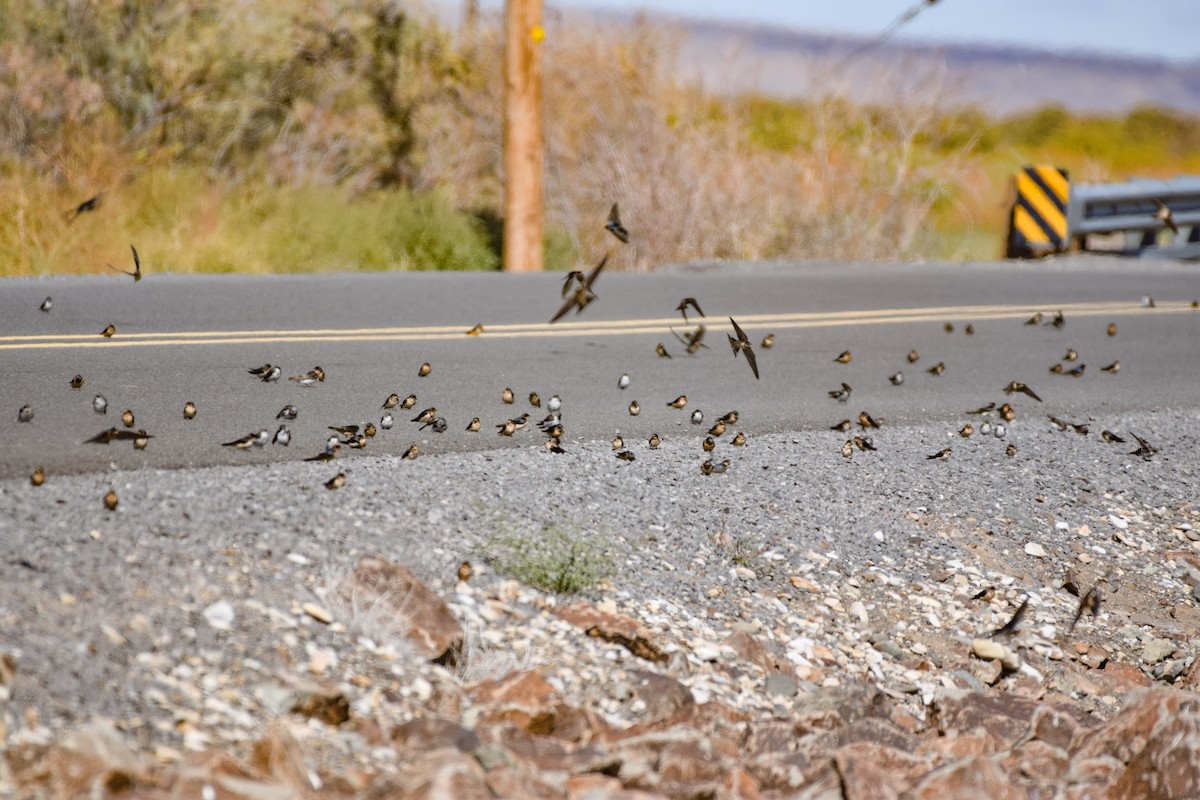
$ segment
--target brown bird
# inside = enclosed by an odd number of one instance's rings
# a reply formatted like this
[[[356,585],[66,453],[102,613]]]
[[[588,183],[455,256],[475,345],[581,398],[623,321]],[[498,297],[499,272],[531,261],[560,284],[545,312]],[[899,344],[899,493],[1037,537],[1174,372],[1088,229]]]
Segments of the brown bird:
[[[948,333],[953,333],[954,329],[954,325],[950,322],[946,322],[943,327],[944,332],[950,334]]]
[[[771,349],[774,345],[775,341],[775,335],[772,333],[768,333],[763,339],[761,343],[761,348],[765,350]]]
[[[852,359],[851,351],[846,350],[833,359],[834,362],[844,364],[850,363]]]
[[[135,418],[133,412],[127,408],[122,414],[121,419],[126,428],[132,428],[135,422]]]
[[[673,327],[670,329],[672,333],[685,347],[688,355],[693,355],[701,348],[709,349],[707,345],[703,344],[703,340],[706,330],[705,325],[698,325],[694,332],[686,332],[682,335],[675,331]]]
[[[1011,395],[1018,392],[1026,395],[1038,402],[1042,402],[1041,398],[1029,387],[1021,382],[1012,381],[1002,390],[1006,395]]]
[[[611,233],[620,241],[627,244],[629,241],[629,231],[621,224],[619,213],[618,204],[614,202],[609,215],[606,221],[605,229]]]
[[[105,338],[109,338],[113,337],[116,331],[115,325],[109,324],[105,329],[101,331],[99,335]]]
[[[195,418],[197,411],[195,404],[188,400],[185,404],[183,411],[183,418],[186,420],[190,420]]]
[[[881,427],[880,423],[872,417],[869,413],[864,410],[858,416],[858,423],[863,429],[873,428],[877,429]]]
[[[565,299],[576,281],[582,283],[585,277],[584,272],[577,270],[571,270],[566,276],[561,291],[561,297]]]
[[[418,371],[418,377],[424,377],[428,376],[431,372],[431,366],[429,362],[424,362],[420,367]]]
[[[1007,402],[1000,407],[1000,414],[1003,419],[1008,422],[1012,422],[1015,418],[1015,409]]]
[[[345,472],[340,472],[323,484],[327,490],[335,490],[340,488],[344,485],[346,478]]]
[[[1009,621],[1005,625],[989,634],[990,637],[1005,636],[1014,634],[1024,615],[1028,604],[1028,596],[1026,596]]]
[[[852,429],[852,424],[849,419],[845,419],[830,427],[830,430],[841,432],[845,433]]]
[[[934,376],[940,376],[944,372],[945,368],[944,362],[939,362],[932,367],[924,371]]]
[[[742,432],[738,432],[731,441],[730,444],[733,446],[741,446],[745,445],[746,441],[746,435]]]
[[[627,450],[622,451],[617,453],[616,456],[619,459],[628,462],[632,462],[636,460],[635,455],[631,452]]]
[[[685,407],[688,401],[686,395],[681,394],[674,400],[667,403],[667,406],[677,409],[681,409]]]
[[[415,394],[411,394],[400,404],[400,408],[404,410],[409,410],[414,407],[418,399]]]
[[[110,489],[105,495],[103,499],[105,507],[110,511],[115,511],[119,503],[119,499],[115,490]]]
[[[988,586],[972,596],[971,600],[977,600],[985,602],[990,602],[996,594],[996,586]]]
[[[513,404],[515,400],[514,392],[509,387],[505,387],[502,392],[501,399],[506,404]]]
[[[1102,440],[1107,443],[1125,443],[1126,441],[1124,438],[1113,432],[1108,430],[1101,430],[1101,436]]]
[[[844,403],[848,401],[852,391],[852,387],[848,384],[844,382],[841,385],[840,389],[830,390],[827,392],[830,397]]]
[[[346,437],[353,437],[359,432],[359,425],[346,425],[344,426],[328,426],[328,429],[334,431],[334,432]]]
[[[1061,363],[1056,363],[1049,368],[1049,371],[1054,374],[1061,374],[1065,371]]]
[[[70,387],[76,390],[80,389],[86,382],[82,375],[77,374],[70,382]]]
[[[134,441],[134,448],[138,450],[143,450],[147,447],[149,439],[154,437],[148,435],[144,430],[140,429],[136,434]]]
[[[945,448],[935,453],[927,456],[927,460],[948,460],[952,454],[952,448]]]
[[[1052,424],[1060,431],[1065,431],[1069,425],[1069,423],[1052,415],[1047,415],[1047,417]]]
[[[853,436],[852,440],[855,446],[862,451],[878,451],[870,437]]]
[[[1062,329],[1065,323],[1065,318],[1062,311],[1059,309],[1050,322],[1045,323],[1057,329]]]
[[[75,207],[65,213],[68,225],[74,222],[77,217],[85,213],[95,211],[98,207],[104,193],[99,193],[94,196],[80,203]]]
[[[621,450],[625,447],[623,438],[618,434],[613,437],[611,441],[611,449],[615,451]]]
[[[632,416],[638,416],[640,413],[640,406],[639,402],[635,400],[630,403],[628,407],[628,413]]]
[[[1086,364],[1080,364],[1080,365],[1072,369],[1065,372],[1064,374],[1073,377],[1077,378],[1083,376],[1086,368]]]
[[[539,408],[541,407],[541,402],[539,394],[536,392],[531,392],[528,399],[532,407]]]
[[[392,409],[399,405],[400,399],[397,393],[393,393],[385,399],[385,403],[381,405],[381,409]]]
[[[730,321],[737,335],[736,339],[732,336],[727,336],[735,359],[739,352],[742,352],[750,366],[756,379],[759,379],[759,373],[751,342],[737,323],[730,316]]]
[[[460,564],[457,571],[457,577],[459,581],[466,582],[470,580],[473,574],[473,570],[471,564],[464,559]]]
[[[684,323],[688,325],[687,309],[690,305],[701,317],[705,317],[704,313],[700,308],[696,300],[692,297],[684,297],[675,309],[681,313]]]
[[[845,458],[850,459],[853,453],[853,444],[852,440],[846,440],[841,448],[841,455]]]
[[[907,356],[907,361],[910,363],[915,363],[919,358],[919,352],[915,349],[911,349]]]
[[[365,436],[371,438],[375,437],[377,433],[377,429],[374,423],[367,421],[364,426],[363,432]]]
[[[715,447],[715,441],[712,436],[707,436],[702,443],[702,447],[705,452],[712,452]]]
[[[719,417],[719,420],[729,425],[733,425],[737,424],[739,417],[739,413],[737,410],[733,410]]]
[[[710,436],[721,437],[727,430],[726,423],[722,420],[718,420],[710,429],[708,432]]]
[[[1119,371],[1121,366],[1119,360],[1116,360],[1109,365],[1101,367],[1101,371],[1109,373],[1115,373]]]
[[[1029,326],[1035,326],[1041,323],[1043,318],[1043,314],[1041,312],[1037,312],[1023,324]]]
[[[477,324],[467,331],[466,330],[466,335],[471,336],[479,336],[484,330],[483,324]]]
[[[648,440],[648,445],[650,449],[657,449],[661,442],[661,437],[656,433],[652,433]]]
[[[135,282],[140,281],[142,277],[142,273],[140,259],[135,248],[131,245],[131,249],[135,266],[135,270],[131,272],[117,268],[106,262],[106,266],[115,271],[129,276],[133,278]]]
[[[1162,223],[1171,230],[1174,234],[1178,235],[1179,229],[1177,224],[1174,219],[1171,209],[1164,203],[1161,200],[1155,199],[1156,209],[1154,217],[1157,221]]]
[[[1069,628],[1069,633],[1073,631],[1082,616],[1085,612],[1090,613],[1093,618],[1099,615],[1101,602],[1100,594],[1098,585],[1094,585],[1081,599],[1077,611]]]
[[[517,429],[517,425],[515,421],[510,419],[506,421],[506,422],[496,426],[498,430],[498,435],[510,437],[514,434]]]
[[[1068,349],[1063,357],[1063,360],[1069,362],[1073,362],[1077,360],[1078,356],[1077,351],[1072,348],[1068,348]]]
[[[32,485],[36,487],[43,485],[45,480],[45,473],[42,467],[38,466],[32,474],[30,480]]]
[[[416,443],[412,443],[402,455],[401,458],[407,460],[415,460],[419,454],[419,449]]]
[[[478,432],[481,426],[481,422],[480,418],[476,417],[471,420],[466,429],[467,432]]]
[[[1110,323],[1107,327],[1106,332],[1109,337],[1112,337],[1116,335],[1118,329],[1116,323]]]
[[[410,421],[420,423],[425,423],[430,422],[437,417],[437,411],[436,407],[429,407],[421,412]]]
[[[1015,444],[1009,443],[1006,448],[1006,456],[1010,457],[1014,457],[1017,452],[1017,448]]]
[[[1158,452],[1157,448],[1141,437],[1131,432],[1131,434],[1139,444],[1138,448],[1129,455],[1136,455],[1147,461],[1151,460],[1152,456]]]
[[[606,254],[587,276],[580,279],[578,287],[551,319],[550,323],[555,322],[563,317],[573,308],[579,313],[597,297],[591,289],[608,260],[608,254]]]
[[[672,358],[662,343],[658,343],[656,347],[656,354],[661,358]]]
[[[973,324],[968,323],[964,329],[965,334],[969,336],[974,335],[975,330]]]
[[[965,423],[959,431],[958,434],[960,437],[967,438],[971,436],[974,432],[974,427],[969,423]]]

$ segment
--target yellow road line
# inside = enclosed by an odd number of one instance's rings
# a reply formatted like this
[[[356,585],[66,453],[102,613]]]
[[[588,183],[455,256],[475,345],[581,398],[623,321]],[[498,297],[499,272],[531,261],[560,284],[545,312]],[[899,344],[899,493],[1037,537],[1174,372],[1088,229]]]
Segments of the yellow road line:
[[[239,344],[463,340],[466,326],[448,326],[339,329],[129,333],[106,339],[94,335],[29,335],[0,337],[0,350]],[[738,317],[742,328],[769,328],[776,330],[862,325],[1027,318],[1031,313],[1031,306],[977,305],[902,309],[882,309],[858,311],[746,315]],[[535,338],[577,336],[604,336],[667,332],[668,327],[687,328],[677,316],[642,320],[576,321],[555,324],[537,323],[486,325],[481,338]],[[1131,302],[1120,301],[1042,306],[1061,311],[1068,317],[1193,312],[1187,302],[1164,302],[1152,310]],[[714,317],[705,321],[718,326],[723,318]]]

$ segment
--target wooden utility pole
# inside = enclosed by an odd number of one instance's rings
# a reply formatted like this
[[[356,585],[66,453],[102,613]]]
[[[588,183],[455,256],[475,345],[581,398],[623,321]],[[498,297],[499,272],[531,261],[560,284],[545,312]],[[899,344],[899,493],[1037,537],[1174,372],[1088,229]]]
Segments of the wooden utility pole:
[[[542,25],[542,0],[506,0],[505,21],[505,96],[504,163],[505,179],[504,202],[503,267],[505,271],[541,271],[543,264],[543,200],[542,196],[543,156],[541,113],[541,45],[545,35]]]

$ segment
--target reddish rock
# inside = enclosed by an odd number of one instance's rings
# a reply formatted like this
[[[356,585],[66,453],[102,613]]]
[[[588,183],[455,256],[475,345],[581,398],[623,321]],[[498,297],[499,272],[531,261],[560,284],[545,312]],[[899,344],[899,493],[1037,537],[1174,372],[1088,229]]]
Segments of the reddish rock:
[[[985,732],[961,734],[927,740],[918,747],[917,754],[930,757],[935,765],[943,765],[965,758],[995,753],[999,748],[997,741]]]
[[[1156,798],[1160,800],[1180,800],[1200,797],[1200,699],[1192,695],[1190,700],[1181,704],[1176,714],[1161,715],[1157,720],[1145,745],[1130,761],[1110,792],[1111,800],[1133,800],[1137,798]]]
[[[402,752],[453,748],[465,753],[470,753],[479,747],[480,741],[474,732],[449,719],[432,717],[411,720],[398,726],[391,733],[391,742]]]
[[[1110,684],[1115,692],[1128,691],[1132,689],[1151,686],[1151,679],[1136,666],[1122,662],[1107,661],[1101,673]]]
[[[970,692],[960,694],[948,693],[940,696],[934,701],[933,709],[939,734],[950,737],[969,732],[983,732],[997,740],[1001,747],[1010,747],[1028,731],[1031,718],[1039,705],[1031,700],[1003,694]]]
[[[381,605],[388,607],[403,621],[407,639],[432,661],[445,665],[455,665],[462,649],[464,634],[445,601],[416,577],[414,573],[406,567],[376,555],[363,558],[352,573],[341,583],[339,594],[350,608],[369,608]]]
[[[721,759],[713,750],[712,743],[704,738],[690,741],[673,742],[665,746],[659,754],[656,771],[663,783],[674,783],[689,784],[717,782],[728,769]]]
[[[662,649],[654,633],[635,619],[625,615],[603,612],[590,603],[578,602],[560,608],[552,609],[552,614],[585,631],[587,635],[621,645],[640,658],[657,663],[666,663],[669,657]]]
[[[1068,758],[1066,751],[1040,740],[1031,740],[1011,751],[1003,763],[1008,772],[1019,774],[1034,784],[1041,785],[1051,784],[1067,772]]]
[[[751,723],[743,748],[743,752],[750,756],[769,753],[782,753],[791,752],[796,749],[799,738],[793,724],[789,722],[777,721]]]
[[[452,748],[444,748],[423,753],[415,760],[402,767],[394,783],[394,790],[377,796],[406,800],[494,800],[495,796],[489,788],[483,770],[475,759]]]
[[[1079,723],[1074,718],[1060,710],[1048,705],[1042,705],[1036,709],[1031,719],[1030,728],[1030,734],[1033,738],[1065,751],[1070,750],[1073,739],[1080,727]]]
[[[883,719],[865,718],[846,725],[832,734],[831,749],[836,749],[859,742],[865,742],[883,746],[907,753],[913,752],[917,746],[917,740],[915,736],[896,727]]]
[[[886,696],[873,685],[851,682],[840,686],[820,689],[796,700],[796,706],[801,709],[796,718],[797,731],[803,733],[834,730],[862,718],[869,717],[889,718]]]
[[[740,768],[734,768],[726,774],[717,791],[716,800],[764,800],[758,782],[751,775]]]
[[[260,775],[300,791],[311,789],[304,755],[297,741],[283,729],[275,729],[262,738],[255,742],[251,750],[250,765],[253,770]]]
[[[861,741],[843,746],[833,755],[833,762],[841,779],[844,800],[890,800],[896,798],[909,789],[914,778],[929,771],[929,763],[925,760],[888,746]]]
[[[639,716],[643,723],[652,723],[669,719],[686,718],[694,709],[696,704],[690,689],[672,678],[647,671],[637,670],[629,670],[628,675],[628,684],[633,696],[645,703],[645,708]]]
[[[1197,696],[1169,689],[1156,688],[1137,691],[1129,695],[1122,710],[1106,724],[1090,732],[1087,736],[1077,737],[1072,759],[1110,756],[1127,765],[1147,744],[1155,734],[1157,729],[1179,713],[1182,707],[1195,701]]]
[[[532,720],[539,715],[550,712],[558,701],[558,693],[537,670],[510,674],[500,679],[481,682],[468,689],[468,694],[474,704],[484,708],[483,715],[490,721],[510,721],[522,728],[527,728]]]
[[[741,628],[737,628],[725,639],[724,643],[737,653],[741,659],[757,666],[767,675],[783,673],[794,677],[795,673],[793,668],[786,658],[775,652],[752,634]]]
[[[989,757],[977,756],[958,761],[935,770],[923,778],[906,798],[906,800],[976,800],[983,798],[990,800],[1027,800],[1027,793],[1013,785],[1000,767]]]
[[[350,706],[349,702],[343,693],[336,691],[311,691],[298,693],[290,709],[292,712],[311,719],[316,719],[335,728],[350,719]]]

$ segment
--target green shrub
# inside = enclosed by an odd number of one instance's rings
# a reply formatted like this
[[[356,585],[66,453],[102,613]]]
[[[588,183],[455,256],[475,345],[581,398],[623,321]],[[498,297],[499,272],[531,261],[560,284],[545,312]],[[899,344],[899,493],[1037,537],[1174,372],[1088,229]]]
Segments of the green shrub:
[[[612,564],[600,544],[584,537],[577,528],[550,524],[545,526],[538,535],[511,533],[496,537],[488,547],[495,568],[536,589],[561,594],[574,594],[591,588],[612,573]]]

